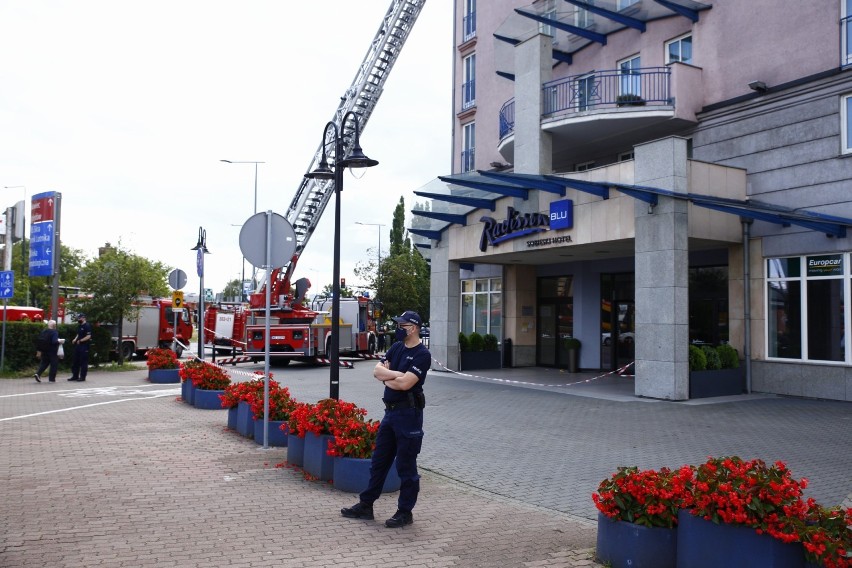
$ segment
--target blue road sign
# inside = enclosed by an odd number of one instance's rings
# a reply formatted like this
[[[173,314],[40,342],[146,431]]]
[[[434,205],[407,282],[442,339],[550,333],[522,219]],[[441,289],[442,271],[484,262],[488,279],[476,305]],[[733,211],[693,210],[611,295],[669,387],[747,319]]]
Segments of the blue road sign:
[[[9,299],[13,297],[14,293],[14,271],[0,271],[0,299]]]
[[[53,220],[31,224],[29,274],[31,276],[52,276],[54,263],[54,246],[55,224]]]

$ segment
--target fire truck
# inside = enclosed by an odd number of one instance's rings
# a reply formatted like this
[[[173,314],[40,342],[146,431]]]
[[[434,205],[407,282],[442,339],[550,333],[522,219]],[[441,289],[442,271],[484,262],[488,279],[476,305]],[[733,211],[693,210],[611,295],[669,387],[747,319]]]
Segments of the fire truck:
[[[270,356],[283,361],[296,360],[307,361],[329,356],[331,320],[325,310],[331,299],[306,306],[306,295],[311,283],[305,278],[290,282],[296,266],[328,203],[335,194],[334,180],[321,181],[311,178],[303,177],[286,214],[296,236],[295,252],[285,267],[274,269],[270,274]],[[345,91],[331,121],[341,125],[344,155],[349,155],[355,144],[356,123],[351,116],[356,115],[362,133],[381,95],[388,76],[400,53],[426,0],[393,0],[349,88]],[[249,305],[212,305],[204,312],[205,342],[218,350],[240,349],[246,355],[258,359],[265,354],[266,277],[262,277],[260,289],[249,295]],[[366,354],[376,352],[377,340],[375,323],[381,309],[379,305],[364,297],[351,300],[340,298],[339,353]],[[307,170],[311,172],[327,158],[324,140],[318,148]]]
[[[0,315],[0,319],[4,319],[7,321],[24,321],[41,322],[44,318],[44,311],[40,308],[25,306],[8,306],[4,307],[0,306],[0,310],[2,310],[2,315]]]
[[[123,359],[129,360],[135,355],[142,357],[148,349],[159,347],[164,348],[172,348],[175,337],[175,316],[177,316],[177,338],[180,343],[187,344],[193,335],[193,330],[188,310],[184,308],[173,310],[171,299],[152,299],[139,306],[138,318],[134,321],[125,319],[122,324],[122,335],[119,342],[117,324],[100,324],[111,332],[116,355],[120,347]],[[180,357],[183,350],[179,343],[174,346],[176,354]]]

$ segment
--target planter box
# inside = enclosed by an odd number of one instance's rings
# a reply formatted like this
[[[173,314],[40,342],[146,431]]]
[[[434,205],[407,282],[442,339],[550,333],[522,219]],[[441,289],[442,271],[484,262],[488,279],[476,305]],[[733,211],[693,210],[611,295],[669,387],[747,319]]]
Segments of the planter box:
[[[304,462],[304,447],[305,439],[293,434],[288,434],[287,439],[287,462],[296,466],[302,466]]]
[[[243,436],[253,438],[254,436],[254,419],[250,403],[241,400],[238,404],[236,431]]]
[[[219,396],[224,394],[224,390],[215,390],[195,389],[193,403],[194,408],[209,410],[222,410],[222,402]]]
[[[193,405],[195,388],[191,380],[186,380],[182,382],[182,401],[190,405]]]
[[[288,437],[289,429],[286,425],[286,421],[274,421],[270,420],[268,424],[268,445],[278,447],[287,447],[288,443]],[[258,444],[263,445],[264,429],[264,420],[254,420],[254,441]],[[284,424],[284,430],[280,429]]]
[[[365,458],[334,457],[333,462],[333,482],[334,488],[345,492],[359,493],[365,490],[369,484],[371,459]],[[395,459],[389,471],[382,489],[383,493],[391,492],[399,490],[401,482],[396,469]]]
[[[151,383],[162,384],[176,384],[182,381],[179,376],[179,369],[175,368],[176,369],[154,369],[148,371],[148,378]]]
[[[599,512],[596,553],[597,561],[615,568],[677,568],[677,528],[646,527],[623,521],[612,520]]]
[[[481,351],[477,352],[460,352],[460,370],[493,369],[497,369],[501,368],[501,361],[502,357],[500,351]]]
[[[327,455],[328,444],[329,440],[333,439],[333,436],[328,434],[318,435],[308,432],[305,436],[303,468],[309,474],[322,481],[327,481],[332,479],[333,473],[333,456]]]
[[[678,515],[677,544],[677,566],[696,568],[804,568],[804,551],[801,543],[784,543],[766,534],[758,534],[754,529],[741,526],[714,523],[692,515],[688,510],[681,510]]]
[[[236,430],[237,418],[238,408],[235,406],[228,409],[227,428],[231,430]]]
[[[697,371],[690,371],[689,378],[689,398],[702,398],[743,394],[745,390],[745,378],[744,367],[733,369],[728,369]]]

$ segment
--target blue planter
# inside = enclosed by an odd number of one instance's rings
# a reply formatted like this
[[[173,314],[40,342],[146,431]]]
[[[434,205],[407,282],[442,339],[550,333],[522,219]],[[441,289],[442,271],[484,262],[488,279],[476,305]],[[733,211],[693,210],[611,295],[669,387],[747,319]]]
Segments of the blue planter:
[[[804,552],[801,543],[784,543],[766,534],[758,534],[754,529],[741,526],[714,523],[692,515],[686,510],[680,510],[678,517],[679,521],[677,543],[677,563],[678,567],[701,568],[792,568],[804,568]]]
[[[236,431],[243,436],[253,438],[254,436],[254,419],[250,404],[244,401],[240,401],[238,405],[237,420]]]
[[[238,408],[235,406],[228,409],[228,414],[227,425],[228,429],[232,430],[236,430],[237,418]]]
[[[287,454],[287,462],[296,466],[302,466],[304,462],[304,451],[305,439],[293,434],[288,434],[287,438],[288,442],[287,447],[288,447]]]
[[[287,447],[288,443],[288,437],[289,429],[286,425],[286,421],[274,421],[270,420],[268,424],[268,446]],[[264,428],[264,420],[254,420],[254,439],[257,444],[263,444]],[[284,430],[280,429],[283,424]]]
[[[614,568],[675,568],[677,564],[677,553],[678,541],[676,529],[656,527],[647,527],[623,521],[613,520],[598,512],[597,544],[596,553],[598,562],[610,565]]]
[[[193,406],[198,409],[215,410],[222,410],[222,402],[219,396],[224,394],[224,390],[215,390],[195,389],[193,401]]]
[[[181,382],[179,375],[179,369],[175,368],[176,369],[156,369],[148,371],[148,378],[151,383],[162,384],[178,383]]]
[[[366,458],[333,457],[333,484],[336,489],[346,492],[359,493],[367,488],[369,481],[371,460]],[[401,481],[396,470],[396,464],[394,460],[385,480],[382,491],[386,493],[400,490]]]
[[[196,390],[191,380],[186,380],[182,382],[182,400],[188,404],[193,405],[194,401],[194,394]]]
[[[305,437],[303,469],[309,474],[322,481],[327,481],[332,479],[333,471],[333,457],[327,454],[328,442],[334,437],[330,435],[316,435],[308,432]]]

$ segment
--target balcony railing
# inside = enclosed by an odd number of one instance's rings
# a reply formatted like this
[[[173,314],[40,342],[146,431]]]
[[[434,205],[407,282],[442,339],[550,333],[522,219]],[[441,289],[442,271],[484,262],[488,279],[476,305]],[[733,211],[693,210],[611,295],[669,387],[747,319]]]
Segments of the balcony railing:
[[[475,149],[472,148],[467,150],[462,151],[461,156],[461,171],[462,173],[474,170],[474,165]]]
[[[475,101],[475,80],[471,80],[462,84],[462,94],[463,98],[462,105],[462,109],[465,110],[472,107],[476,104]]]
[[[463,21],[463,41],[465,42],[475,37],[476,33],[476,13],[477,12],[473,11],[464,16]]]
[[[549,82],[543,86],[543,115],[549,115],[563,111],[571,111],[575,112],[627,106],[643,106],[648,103],[662,104],[666,105],[671,104],[670,87],[671,71],[669,67],[651,67],[626,71],[621,69],[601,71],[573,76]]]
[[[499,136],[501,140],[511,133],[514,129],[515,117],[515,103],[514,98],[506,102],[502,107],[499,113]]]

